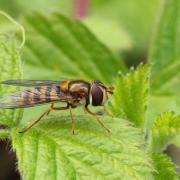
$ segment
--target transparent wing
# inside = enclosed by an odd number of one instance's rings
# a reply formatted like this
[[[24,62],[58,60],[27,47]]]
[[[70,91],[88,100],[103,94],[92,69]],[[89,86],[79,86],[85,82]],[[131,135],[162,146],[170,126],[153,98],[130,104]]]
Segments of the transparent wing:
[[[40,87],[36,87],[29,89],[23,90],[25,91],[18,92],[6,98],[1,98],[0,101],[0,109],[9,109],[24,108],[31,107],[48,103],[63,102],[75,102],[79,100],[71,96],[64,93],[60,90],[59,86],[38,86]]]
[[[58,81],[48,80],[5,80],[7,81],[2,81],[1,84],[11,85],[18,86],[24,86],[28,87],[39,86],[45,86],[52,85],[54,85],[52,84],[57,85],[61,83],[67,81],[65,80]]]

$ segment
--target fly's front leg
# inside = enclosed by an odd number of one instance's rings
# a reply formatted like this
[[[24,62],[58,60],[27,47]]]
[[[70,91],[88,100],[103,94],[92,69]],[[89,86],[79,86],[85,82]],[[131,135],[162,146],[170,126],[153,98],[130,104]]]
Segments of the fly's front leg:
[[[106,105],[104,105],[104,109],[105,113],[113,118],[114,118],[113,114],[109,111]]]
[[[110,131],[103,123],[98,117],[96,113],[90,111],[87,105],[85,107],[85,111],[91,115],[95,117],[99,124],[105,129],[106,129],[107,132],[110,133]]]
[[[54,106],[53,102],[49,108],[49,110],[47,114],[46,115],[48,116],[51,110],[52,110]]]

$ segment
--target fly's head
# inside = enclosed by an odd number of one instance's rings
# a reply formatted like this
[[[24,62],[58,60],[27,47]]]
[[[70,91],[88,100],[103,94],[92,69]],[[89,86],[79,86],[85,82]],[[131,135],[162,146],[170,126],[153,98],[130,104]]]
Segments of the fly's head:
[[[111,87],[107,87],[101,82],[97,80],[94,80],[91,85],[90,90],[90,104],[92,104],[94,106],[102,106],[107,102],[108,98],[108,94],[113,94],[113,89],[115,88]]]

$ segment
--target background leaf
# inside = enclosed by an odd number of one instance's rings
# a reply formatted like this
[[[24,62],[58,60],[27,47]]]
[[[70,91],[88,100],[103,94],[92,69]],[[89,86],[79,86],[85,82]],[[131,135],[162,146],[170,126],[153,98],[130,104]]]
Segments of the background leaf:
[[[119,70],[125,72],[125,67],[121,61],[114,57],[112,53],[102,44],[98,41],[95,37],[84,25],[77,21],[72,21],[58,14],[55,14],[48,18],[39,14],[35,14],[26,18],[26,22],[25,27],[29,30],[27,33],[27,41],[25,49],[23,55],[23,59],[31,66],[38,66],[42,69],[49,69],[58,75],[59,72],[59,76],[56,76],[57,79],[61,77],[72,78],[78,78],[88,80],[97,79],[101,80],[105,83],[110,84],[113,78]],[[43,74],[38,74],[40,79],[42,75]]]
[[[83,21],[92,32],[108,47],[113,51],[117,53],[127,50],[130,50],[133,46],[133,44],[130,36],[120,25],[117,21],[113,21],[112,19],[107,19],[95,17],[93,16],[94,17],[89,17],[84,19]]]
[[[13,146],[16,151],[19,163],[19,168],[23,178],[28,180],[33,179],[87,179],[137,179],[139,180],[152,179],[151,173],[153,169],[148,155],[143,149],[143,145],[142,132],[138,129],[131,127],[127,121],[115,118],[114,120],[108,117],[103,117],[103,121],[107,127],[112,131],[109,135],[96,121],[94,118],[80,116],[76,116],[76,124],[77,134],[73,136],[71,132],[71,119],[67,116],[59,118],[56,116],[52,116],[44,120],[44,123],[40,124],[28,132],[23,134],[19,134],[17,129],[14,129],[12,133]]]
[[[151,49],[151,51],[149,59],[153,64],[152,69],[152,85],[153,91],[158,92],[156,93],[160,92],[160,94],[166,93],[170,94],[179,92],[180,88],[180,81],[179,83],[180,73],[179,71],[180,67],[180,41],[178,37],[180,36],[180,2],[177,0],[166,0],[164,4],[163,9],[159,23],[156,32],[154,36],[154,40]]]
[[[176,96],[175,95],[171,96],[167,95],[153,95],[150,93],[148,106],[147,117],[147,121],[146,126],[148,129],[152,129],[153,125],[154,125],[154,121],[158,115],[162,112],[165,112],[173,110],[174,112],[178,114],[179,110],[178,100]]]
[[[132,40],[135,47],[133,52],[131,52],[131,57],[137,58],[137,54],[143,52],[147,46],[150,35],[153,28],[154,19],[156,15],[156,13],[159,9],[160,0],[153,0],[150,2],[146,2],[142,0],[135,0],[133,1],[129,0],[125,1],[113,0],[105,0],[107,1],[99,0],[92,0],[89,5],[88,12],[88,17],[94,19],[99,18],[111,21],[123,28],[126,32],[132,36]],[[34,11],[42,12],[48,14],[51,12],[59,12],[68,16],[69,17],[73,18],[75,11],[75,7],[77,7],[73,0],[62,1],[54,0],[49,1],[47,0],[32,0],[31,2],[27,0],[22,1],[18,0],[11,2],[11,0],[1,0],[0,3],[1,8],[12,15],[17,17],[25,15]],[[116,39],[121,43],[121,37]],[[113,36],[113,30],[109,37]],[[141,31],[139,31],[139,27],[141,27]],[[133,63],[132,59],[128,59]],[[142,57],[138,60],[142,60]],[[36,4],[36,6],[33,5]]]
[[[180,70],[179,72],[180,66],[180,42],[179,38],[180,34],[180,2],[177,0],[165,0],[162,9],[160,16],[153,39],[150,51],[149,60],[152,64],[152,82],[151,95],[152,95],[150,108],[149,109],[149,113],[152,116],[149,119],[151,126],[153,121],[159,112],[171,111],[172,110],[179,114],[180,104],[179,100],[180,84]],[[163,105],[159,106],[160,102]]]
[[[153,29],[154,19],[155,18],[160,6],[160,0],[145,1],[141,0],[133,0],[135,1],[129,0],[124,1],[118,0],[105,0],[107,1],[99,0],[92,0],[91,4],[90,15],[90,16],[95,17],[97,17],[110,20],[117,22],[131,37],[131,40],[133,44],[133,48],[126,52],[124,52],[126,56],[125,57],[126,62],[131,66],[135,64],[137,64],[146,58],[144,57],[149,44],[149,42],[151,35]],[[121,41],[121,39],[118,40]]]
[[[153,154],[154,165],[155,165],[157,171],[154,171],[154,180],[177,180],[179,176],[178,175],[176,171],[176,169],[175,165],[170,159],[167,155],[163,154]]]
[[[62,1],[56,0],[50,0],[52,1],[44,0],[32,0],[31,2],[27,0],[22,0],[24,1],[18,0],[13,1],[9,0],[1,0],[0,2],[0,6],[3,11],[7,12],[14,17],[17,17],[31,13],[35,11],[41,12],[43,13],[60,12],[63,14],[68,15],[68,16],[72,15],[73,5],[73,0]],[[35,4],[37,5],[34,5]]]
[[[180,135],[177,135],[174,139],[172,143],[173,144],[177,147],[180,148]]]
[[[155,152],[162,152],[167,146],[168,145],[173,142],[174,138],[178,136],[176,135],[180,135],[180,116],[175,116],[173,112],[165,112],[165,113],[159,116],[158,117],[155,122],[154,126],[152,130],[152,151]]]
[[[142,65],[142,64],[136,69],[138,70],[131,69],[131,71],[126,75],[124,75],[120,74],[116,81],[115,86],[115,90],[111,106],[112,111],[116,116],[127,119],[132,122],[137,126],[139,127],[143,127],[145,122],[145,114],[147,107],[147,100],[149,85],[149,65]]]

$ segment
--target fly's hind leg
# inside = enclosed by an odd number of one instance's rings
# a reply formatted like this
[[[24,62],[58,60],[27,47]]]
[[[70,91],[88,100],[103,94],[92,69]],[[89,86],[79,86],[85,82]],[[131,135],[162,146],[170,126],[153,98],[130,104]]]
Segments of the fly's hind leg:
[[[18,132],[21,133],[23,133],[29,130],[30,129],[40,121],[44,116],[49,114],[51,112],[49,111],[56,110],[64,110],[69,109],[69,104],[65,107],[57,107],[57,108],[52,106],[54,105],[52,104],[47,111],[46,111],[36,120],[22,131]]]
[[[53,109],[54,105],[53,103],[52,103],[49,109],[50,109],[49,112],[48,111],[46,115],[47,117],[52,109]]]
[[[109,134],[111,132],[104,124],[98,117],[96,113],[90,111],[88,107],[89,106],[85,106],[85,111],[91,115],[93,115],[101,126],[105,129],[106,129],[106,130]]]
[[[46,115],[50,112],[50,109],[48,109],[48,110],[44,112],[41,116],[30,125],[23,130],[18,133],[23,133],[27,131],[33,127],[35,125]]]

